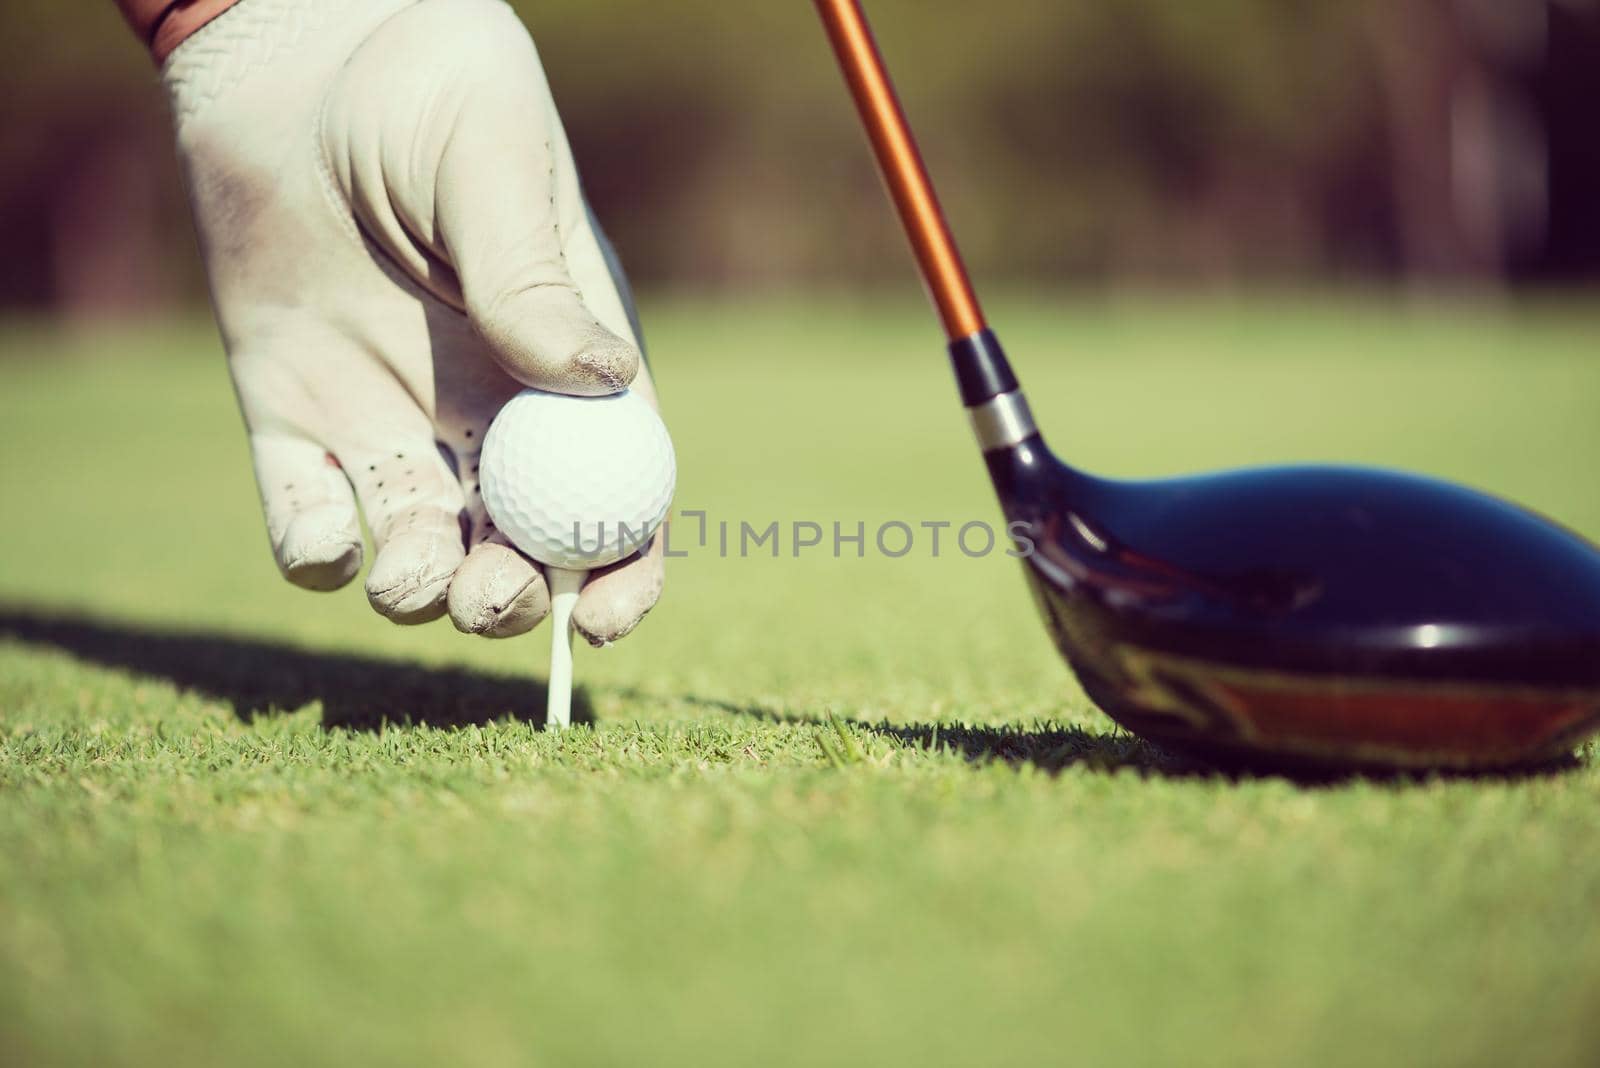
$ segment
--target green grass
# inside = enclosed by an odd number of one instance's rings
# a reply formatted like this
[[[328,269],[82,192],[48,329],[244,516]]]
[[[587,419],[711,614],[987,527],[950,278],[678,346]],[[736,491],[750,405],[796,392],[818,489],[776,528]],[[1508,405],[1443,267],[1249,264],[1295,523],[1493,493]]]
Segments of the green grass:
[[[1574,770],[1532,778],[1298,785],[1278,778],[1226,780],[1166,760],[1092,710],[1046,643],[1013,562],[994,556],[720,558],[708,550],[674,562],[664,604],[626,644],[578,658],[593,723],[558,738],[535,729],[546,636],[496,643],[382,622],[355,589],[317,597],[281,585],[267,551],[223,363],[206,327],[69,335],[18,326],[0,331],[0,453],[6,502],[0,544],[0,1061],[15,1064],[1085,1063],[1592,1064],[1600,1057],[1600,757],[1587,750]],[[1371,300],[1075,304],[1012,301],[993,308],[1057,447],[1096,471],[1130,477],[1271,460],[1348,460],[1415,468],[1517,497],[1592,535],[1600,534],[1600,313],[1577,305],[1402,309]],[[711,306],[679,300],[647,308],[656,365],[680,450],[680,505],[731,523],[994,519],[925,312],[916,305]]]

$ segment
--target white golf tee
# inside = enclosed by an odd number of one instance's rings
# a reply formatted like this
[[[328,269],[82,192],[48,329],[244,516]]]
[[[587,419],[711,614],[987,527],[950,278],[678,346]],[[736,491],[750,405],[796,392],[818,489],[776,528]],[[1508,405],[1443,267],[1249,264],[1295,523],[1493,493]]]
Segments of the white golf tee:
[[[571,644],[571,616],[588,571],[566,569],[547,565],[546,577],[551,599],[551,650],[548,680],[546,729],[564,730],[570,726],[573,677],[573,664]]]

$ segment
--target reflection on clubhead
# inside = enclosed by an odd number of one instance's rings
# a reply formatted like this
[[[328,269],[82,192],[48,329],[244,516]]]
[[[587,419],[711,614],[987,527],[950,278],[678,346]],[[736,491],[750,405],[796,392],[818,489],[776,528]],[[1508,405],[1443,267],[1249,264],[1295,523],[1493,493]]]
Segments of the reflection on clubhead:
[[[1327,467],[1249,470],[1146,483],[1113,482],[1087,477],[1055,459],[1037,437],[986,457],[1008,519],[1026,523],[1033,542],[1026,574],[1056,644],[1096,703],[1134,732],[1177,748],[1238,762],[1348,766],[1481,768],[1525,765],[1557,759],[1600,723],[1600,553],[1582,538],[1513,504],[1449,484],[1395,472]]]

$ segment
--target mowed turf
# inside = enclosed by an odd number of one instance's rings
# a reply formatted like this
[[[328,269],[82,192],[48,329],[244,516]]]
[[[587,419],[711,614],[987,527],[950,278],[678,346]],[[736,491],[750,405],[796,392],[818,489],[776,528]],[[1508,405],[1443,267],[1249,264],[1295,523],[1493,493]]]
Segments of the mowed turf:
[[[916,305],[656,303],[646,308],[656,369],[680,454],[679,508],[707,512],[707,546],[680,517],[665,601],[634,637],[577,661],[591,723],[558,738],[539,731],[546,634],[491,644],[437,625],[400,629],[371,614],[358,587],[316,596],[281,584],[261,530],[246,453],[218,346],[206,325],[72,334],[15,326],[0,335],[0,1061],[12,1064],[1156,1064],[1595,1064],[1600,1052],[1600,757],[1588,748],[1567,771],[1528,778],[1322,783],[1223,778],[1166,757],[1116,729],[1081,696],[1037,625],[1015,561],[952,546],[961,524],[996,519],[926,313]],[[1369,300],[1061,303],[1015,299],[992,308],[1056,448],[1097,472],[1131,477],[1291,459],[1407,466],[1514,496],[1593,536],[1600,533],[1600,311],[1569,305],[1403,308]],[[918,536],[903,558],[878,553],[874,533],[897,520]],[[781,541],[739,554],[739,525],[776,523]],[[824,544],[793,554],[794,523],[819,523]],[[833,553],[832,523],[867,540]],[[948,521],[937,558],[921,524]]]

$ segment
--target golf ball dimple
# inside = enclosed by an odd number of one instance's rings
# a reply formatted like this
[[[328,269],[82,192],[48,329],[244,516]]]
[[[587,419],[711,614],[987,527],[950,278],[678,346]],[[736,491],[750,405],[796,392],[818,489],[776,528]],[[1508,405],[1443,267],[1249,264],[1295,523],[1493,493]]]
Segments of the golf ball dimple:
[[[664,423],[649,402],[631,390],[601,397],[577,397],[529,389],[515,396],[496,417],[485,436],[480,462],[480,491],[490,518],[515,546],[540,563],[572,570],[592,570],[636,553],[666,518],[674,490],[676,473],[674,449]]]

